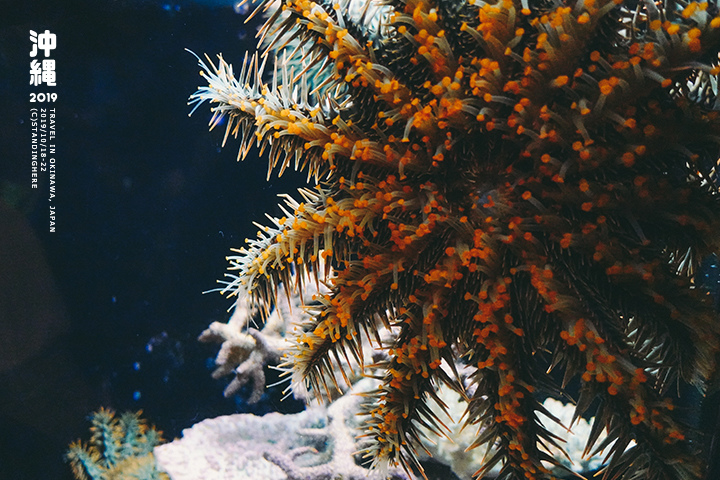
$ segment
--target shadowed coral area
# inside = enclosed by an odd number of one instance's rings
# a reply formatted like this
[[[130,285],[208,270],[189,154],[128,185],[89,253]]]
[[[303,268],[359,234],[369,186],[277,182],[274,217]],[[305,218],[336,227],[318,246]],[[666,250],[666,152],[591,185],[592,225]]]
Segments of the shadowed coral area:
[[[261,308],[272,309],[279,284],[306,290],[321,281],[330,291],[316,294],[312,318],[297,327],[295,344],[287,359],[295,382],[304,382],[318,395],[331,396],[348,363],[381,377],[381,387],[368,394],[364,435],[369,444],[365,453],[378,468],[390,463],[421,469],[416,453],[428,433],[442,435],[447,429],[429,407],[440,384],[446,384],[466,398],[466,423],[479,426],[475,446],[496,447],[476,473],[478,477],[500,464],[500,479],[547,479],[558,462],[546,452],[557,439],[538,421],[539,412],[552,418],[539,401],[537,391],[558,395],[572,382],[579,384],[576,417],[593,407],[595,418],[586,449],[607,448],[606,478],[700,479],[706,462],[701,437],[673,407],[677,391],[691,385],[702,390],[713,381],[718,344],[718,322],[711,297],[693,281],[701,260],[717,250],[720,226],[716,171],[720,125],[716,100],[720,19],[716,2],[553,1],[449,1],[394,0],[362,4],[285,0],[261,29],[265,55],[246,57],[238,78],[222,57],[217,65],[200,60],[208,84],[191,97],[191,104],[212,103],[214,127],[226,121],[226,136],[241,137],[240,156],[244,157],[254,141],[269,149],[270,169],[292,166],[307,172],[315,186],[300,190],[301,200],[287,199],[284,218],[276,218],[230,260],[231,275],[224,292]],[[367,365],[362,354],[365,341],[388,353],[382,364]],[[456,365],[470,367],[469,389],[459,380]],[[263,79],[263,66],[275,55],[272,78]],[[378,329],[394,333],[381,340]],[[595,446],[603,428],[608,436]]]

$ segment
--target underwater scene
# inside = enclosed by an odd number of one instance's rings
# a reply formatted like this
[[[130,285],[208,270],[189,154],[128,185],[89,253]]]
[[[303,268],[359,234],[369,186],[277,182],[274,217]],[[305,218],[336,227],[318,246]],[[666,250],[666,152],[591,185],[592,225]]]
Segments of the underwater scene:
[[[720,116],[720,3],[683,0],[222,0],[77,0],[10,2],[0,2],[0,399],[0,480],[452,480],[493,479],[720,480]]]

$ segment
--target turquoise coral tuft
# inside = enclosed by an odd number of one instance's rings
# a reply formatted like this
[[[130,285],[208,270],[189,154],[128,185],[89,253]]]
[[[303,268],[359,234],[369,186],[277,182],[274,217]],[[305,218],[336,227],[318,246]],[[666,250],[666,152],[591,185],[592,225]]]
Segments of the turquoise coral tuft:
[[[207,84],[190,98],[194,105],[212,103],[212,127],[226,121],[226,136],[241,137],[241,158],[254,142],[269,150],[270,170],[293,165],[315,179],[315,187],[300,190],[301,201],[287,197],[285,213],[229,259],[232,277],[224,291],[263,309],[272,309],[279,284],[308,290],[321,281],[330,291],[317,294],[312,319],[300,325],[288,361],[295,383],[304,382],[318,395],[331,396],[349,364],[383,380],[367,401],[364,436],[370,445],[364,453],[376,467],[390,462],[421,470],[416,454],[426,433],[441,435],[447,430],[428,405],[441,402],[435,392],[441,383],[456,389],[467,401],[466,423],[481,426],[474,446],[497,447],[476,473],[479,478],[499,463],[501,479],[550,479],[557,461],[546,452],[557,440],[537,417],[546,413],[536,392],[558,395],[574,382],[580,385],[575,417],[596,406],[587,451],[606,448],[605,478],[664,480],[701,479],[705,462],[702,437],[678,415],[673,403],[677,391],[692,385],[702,390],[715,378],[719,321],[709,296],[693,280],[701,259],[719,250],[720,220],[717,169],[720,144],[717,86],[720,21],[717,2],[601,0],[408,0],[370,1],[358,12],[353,2],[284,0],[261,30],[265,54],[246,57],[239,78],[221,57],[217,66],[200,61]],[[369,366],[362,354],[366,342],[384,350],[388,359]],[[461,364],[471,369],[467,389],[455,373]],[[275,52],[272,80],[263,79],[263,66]],[[558,385],[545,371],[560,371]],[[605,427],[607,439],[594,445]]]
[[[170,480],[167,475],[157,470],[153,453],[153,448],[162,443],[162,434],[153,427],[148,427],[145,421],[140,418],[141,412],[127,412],[117,418],[112,410],[102,408],[91,416],[92,425],[91,430],[92,434],[89,444],[83,444],[80,440],[71,444],[65,458],[71,465],[75,477],[79,480]]]

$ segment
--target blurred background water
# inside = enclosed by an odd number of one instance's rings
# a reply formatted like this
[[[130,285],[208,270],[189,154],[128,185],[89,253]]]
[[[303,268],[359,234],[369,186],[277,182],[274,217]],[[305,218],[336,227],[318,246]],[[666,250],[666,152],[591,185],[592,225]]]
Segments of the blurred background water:
[[[79,0],[0,2],[0,479],[70,479],[69,470],[62,457],[69,441],[88,437],[87,414],[103,405],[121,411],[139,409],[171,439],[193,423],[204,418],[236,412],[297,411],[299,404],[279,401],[279,388],[268,392],[260,404],[250,407],[237,399],[223,399],[224,382],[210,379],[216,347],[197,343],[196,336],[212,321],[226,319],[230,302],[217,294],[202,295],[224,275],[226,254],[256,232],[250,221],[263,221],[265,211],[276,212],[277,192],[291,191],[305,179],[290,172],[266,183],[267,164],[252,151],[243,164],[236,164],[237,144],[221,149],[222,128],[208,134],[209,109],[203,106],[190,119],[187,98],[202,82],[196,60],[186,49],[213,57],[220,52],[239,68],[245,50],[254,50],[258,19],[244,25],[247,11],[228,2],[93,1]],[[49,233],[48,175],[40,175],[40,189],[30,189],[30,109],[29,92],[57,92],[57,115],[57,232]],[[29,86],[30,30],[56,33],[57,86],[44,88]]]

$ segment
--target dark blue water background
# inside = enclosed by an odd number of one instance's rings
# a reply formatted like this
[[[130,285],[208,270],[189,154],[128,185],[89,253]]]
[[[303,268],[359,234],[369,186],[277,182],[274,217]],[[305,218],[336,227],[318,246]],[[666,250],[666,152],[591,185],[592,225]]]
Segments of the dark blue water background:
[[[213,56],[220,52],[239,68],[245,50],[254,49],[256,22],[244,25],[245,16],[229,6],[192,3],[103,1],[0,2],[0,193],[4,203],[0,215],[0,237],[14,249],[0,266],[0,333],[9,343],[0,354],[7,368],[0,369],[0,479],[42,479],[71,478],[62,457],[69,441],[89,438],[87,414],[103,405],[121,411],[139,409],[171,439],[200,419],[242,411],[298,410],[293,402],[279,403],[279,391],[270,391],[259,405],[249,406],[237,399],[224,399],[221,392],[228,380],[214,381],[209,377],[217,347],[196,343],[196,337],[210,322],[226,320],[230,302],[216,294],[205,294],[225,272],[225,255],[255,233],[250,221],[264,221],[264,212],[278,213],[276,194],[299,186],[305,177],[290,174],[265,182],[267,164],[253,152],[243,164],[236,163],[237,143],[221,150],[222,130],[208,134],[209,108],[202,107],[189,119],[187,98],[202,82],[196,60],[185,48]],[[57,92],[57,232],[48,233],[47,175],[37,192],[30,188],[29,92],[42,90],[29,85],[29,30],[56,33],[57,88],[47,90]]]

